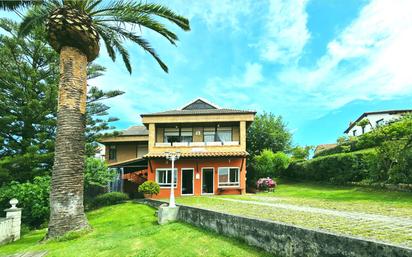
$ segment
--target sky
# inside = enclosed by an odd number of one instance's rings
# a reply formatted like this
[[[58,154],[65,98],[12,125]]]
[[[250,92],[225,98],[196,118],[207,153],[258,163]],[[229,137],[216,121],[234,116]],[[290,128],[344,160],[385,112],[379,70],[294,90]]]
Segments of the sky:
[[[103,48],[96,62],[108,68],[105,75],[89,82],[103,89],[118,89],[124,91],[124,95],[105,101],[111,107],[110,114],[121,119],[115,124],[120,130],[140,123],[139,114],[175,109],[198,97],[202,97],[222,107],[253,110],[281,115],[292,133],[294,144],[311,145],[334,142],[342,135],[348,124],[364,112],[390,109],[411,108],[412,86],[412,1],[408,0],[258,0],[245,1],[227,0],[171,0],[155,2],[164,4],[190,20],[191,32],[183,32],[173,25],[167,26],[178,34],[180,40],[176,47],[154,32],[142,29],[141,34],[149,41],[169,67],[169,73],[164,73],[150,55],[131,43],[125,45],[130,50],[133,73],[129,74],[119,58],[113,64]]]

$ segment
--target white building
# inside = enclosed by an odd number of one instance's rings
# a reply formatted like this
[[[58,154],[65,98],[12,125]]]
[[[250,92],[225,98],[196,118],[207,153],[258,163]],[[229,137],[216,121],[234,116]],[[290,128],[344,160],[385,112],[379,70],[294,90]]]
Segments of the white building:
[[[357,118],[355,122],[350,122],[349,127],[343,132],[349,136],[358,136],[368,132],[378,127],[400,118],[407,113],[411,113],[412,109],[407,110],[392,110],[382,111],[370,112],[366,112]],[[363,128],[356,123],[366,118],[370,123]]]

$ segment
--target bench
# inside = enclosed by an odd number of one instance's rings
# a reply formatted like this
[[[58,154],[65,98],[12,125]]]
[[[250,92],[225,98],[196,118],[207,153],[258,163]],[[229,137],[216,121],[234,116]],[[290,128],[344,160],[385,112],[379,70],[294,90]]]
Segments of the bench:
[[[235,190],[239,191],[239,193],[243,193],[242,192],[244,188],[236,187],[233,188],[229,187],[230,188],[218,188],[217,192],[219,193],[217,194],[220,194],[224,192],[224,191]]]

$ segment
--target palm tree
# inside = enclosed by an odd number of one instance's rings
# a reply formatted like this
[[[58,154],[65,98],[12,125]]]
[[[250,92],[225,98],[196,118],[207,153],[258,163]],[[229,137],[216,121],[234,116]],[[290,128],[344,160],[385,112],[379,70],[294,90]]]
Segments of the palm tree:
[[[13,10],[23,17],[20,27],[20,35],[25,36],[35,27],[44,26],[47,34],[48,41],[52,48],[60,54],[60,76],[58,103],[57,132],[55,148],[55,156],[52,177],[52,187],[50,197],[50,205],[51,211],[47,237],[52,238],[60,236],[70,231],[83,229],[89,226],[84,213],[83,198],[84,164],[85,126],[87,65],[97,57],[100,49],[99,42],[101,38],[113,62],[119,52],[127,69],[131,73],[132,69],[129,59],[129,55],[123,44],[127,39],[141,47],[153,57],[164,71],[168,71],[167,67],[147,41],[137,33],[143,27],[158,33],[174,45],[179,38],[159,21],[159,17],[165,19],[186,31],[190,30],[189,21],[168,8],[158,4],[136,2],[132,0],[106,1],[100,0],[42,0],[30,1],[26,0],[14,1],[0,1],[0,9]],[[24,15],[20,14],[19,8],[30,7]]]

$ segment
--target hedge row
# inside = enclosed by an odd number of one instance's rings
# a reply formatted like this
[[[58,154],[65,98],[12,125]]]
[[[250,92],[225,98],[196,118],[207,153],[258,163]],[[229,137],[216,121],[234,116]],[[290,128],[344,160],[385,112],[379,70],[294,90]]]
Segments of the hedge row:
[[[340,153],[316,158],[306,161],[292,162],[286,170],[281,174],[285,178],[299,180],[322,181],[337,184],[344,184],[348,182],[357,182],[369,179],[374,168],[374,163],[377,154],[375,149],[368,149],[349,153]]]

